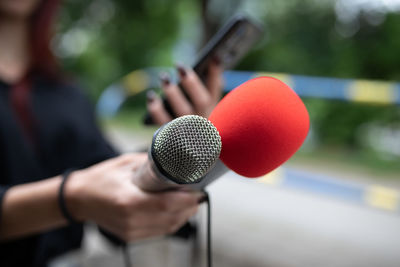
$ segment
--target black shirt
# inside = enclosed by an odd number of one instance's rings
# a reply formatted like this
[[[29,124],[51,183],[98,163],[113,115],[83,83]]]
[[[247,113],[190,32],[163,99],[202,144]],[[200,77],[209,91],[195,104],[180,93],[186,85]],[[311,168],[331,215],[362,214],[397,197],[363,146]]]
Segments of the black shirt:
[[[30,140],[24,132],[22,126],[10,101],[11,86],[0,81],[0,204],[8,187],[19,184],[31,182],[59,175],[69,168],[84,168],[103,160],[118,155],[103,137],[97,125],[91,104],[81,91],[76,87],[69,84],[47,80],[39,77],[33,77],[32,82],[32,88],[30,92],[30,105],[34,140]],[[0,242],[0,266],[45,266],[49,259],[80,246],[82,235],[82,225],[77,224],[43,233],[29,236],[15,240]]]

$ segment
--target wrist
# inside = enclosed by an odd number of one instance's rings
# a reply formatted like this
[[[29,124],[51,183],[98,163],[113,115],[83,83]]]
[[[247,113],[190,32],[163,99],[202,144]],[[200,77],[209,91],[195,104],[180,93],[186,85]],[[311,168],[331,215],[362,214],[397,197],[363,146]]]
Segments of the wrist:
[[[81,222],[86,220],[83,210],[83,198],[82,189],[84,188],[81,177],[83,175],[83,171],[77,170],[69,173],[68,179],[65,183],[63,190],[64,190],[64,200],[66,208],[72,218],[77,221]]]

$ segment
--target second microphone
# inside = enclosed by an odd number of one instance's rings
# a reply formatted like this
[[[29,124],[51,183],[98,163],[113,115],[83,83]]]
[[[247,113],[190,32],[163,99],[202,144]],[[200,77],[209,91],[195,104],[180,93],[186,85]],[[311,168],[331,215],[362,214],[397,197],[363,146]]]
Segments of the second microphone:
[[[211,170],[218,160],[221,152],[221,138],[215,126],[209,121],[201,116],[193,115],[186,115],[178,118],[166,124],[155,132],[149,154],[149,159],[134,175],[133,182],[143,190],[153,192],[179,188],[187,185],[199,183],[209,170]]]

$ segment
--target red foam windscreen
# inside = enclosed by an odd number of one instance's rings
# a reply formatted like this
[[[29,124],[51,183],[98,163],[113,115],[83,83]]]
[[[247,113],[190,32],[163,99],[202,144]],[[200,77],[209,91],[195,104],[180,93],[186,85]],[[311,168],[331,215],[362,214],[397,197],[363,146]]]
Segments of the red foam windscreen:
[[[297,94],[283,82],[272,77],[258,77],[244,83],[227,94],[216,107],[208,118],[216,127],[221,135],[222,147],[220,158],[227,167],[239,174],[248,177],[259,177],[271,171],[285,162],[300,148],[308,133],[310,121],[308,113],[303,103]]]

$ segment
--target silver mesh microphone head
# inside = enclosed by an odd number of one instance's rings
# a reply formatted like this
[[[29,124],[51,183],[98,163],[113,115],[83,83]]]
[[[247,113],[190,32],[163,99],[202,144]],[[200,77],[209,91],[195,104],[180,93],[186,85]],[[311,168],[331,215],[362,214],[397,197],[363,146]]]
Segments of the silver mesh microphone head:
[[[197,115],[187,115],[175,119],[161,128],[154,136],[151,151],[152,156],[156,165],[162,170],[167,177],[178,183],[185,184],[199,182],[202,177],[211,169],[218,159],[220,154],[222,145],[220,136],[217,130],[213,124],[205,118]]]

